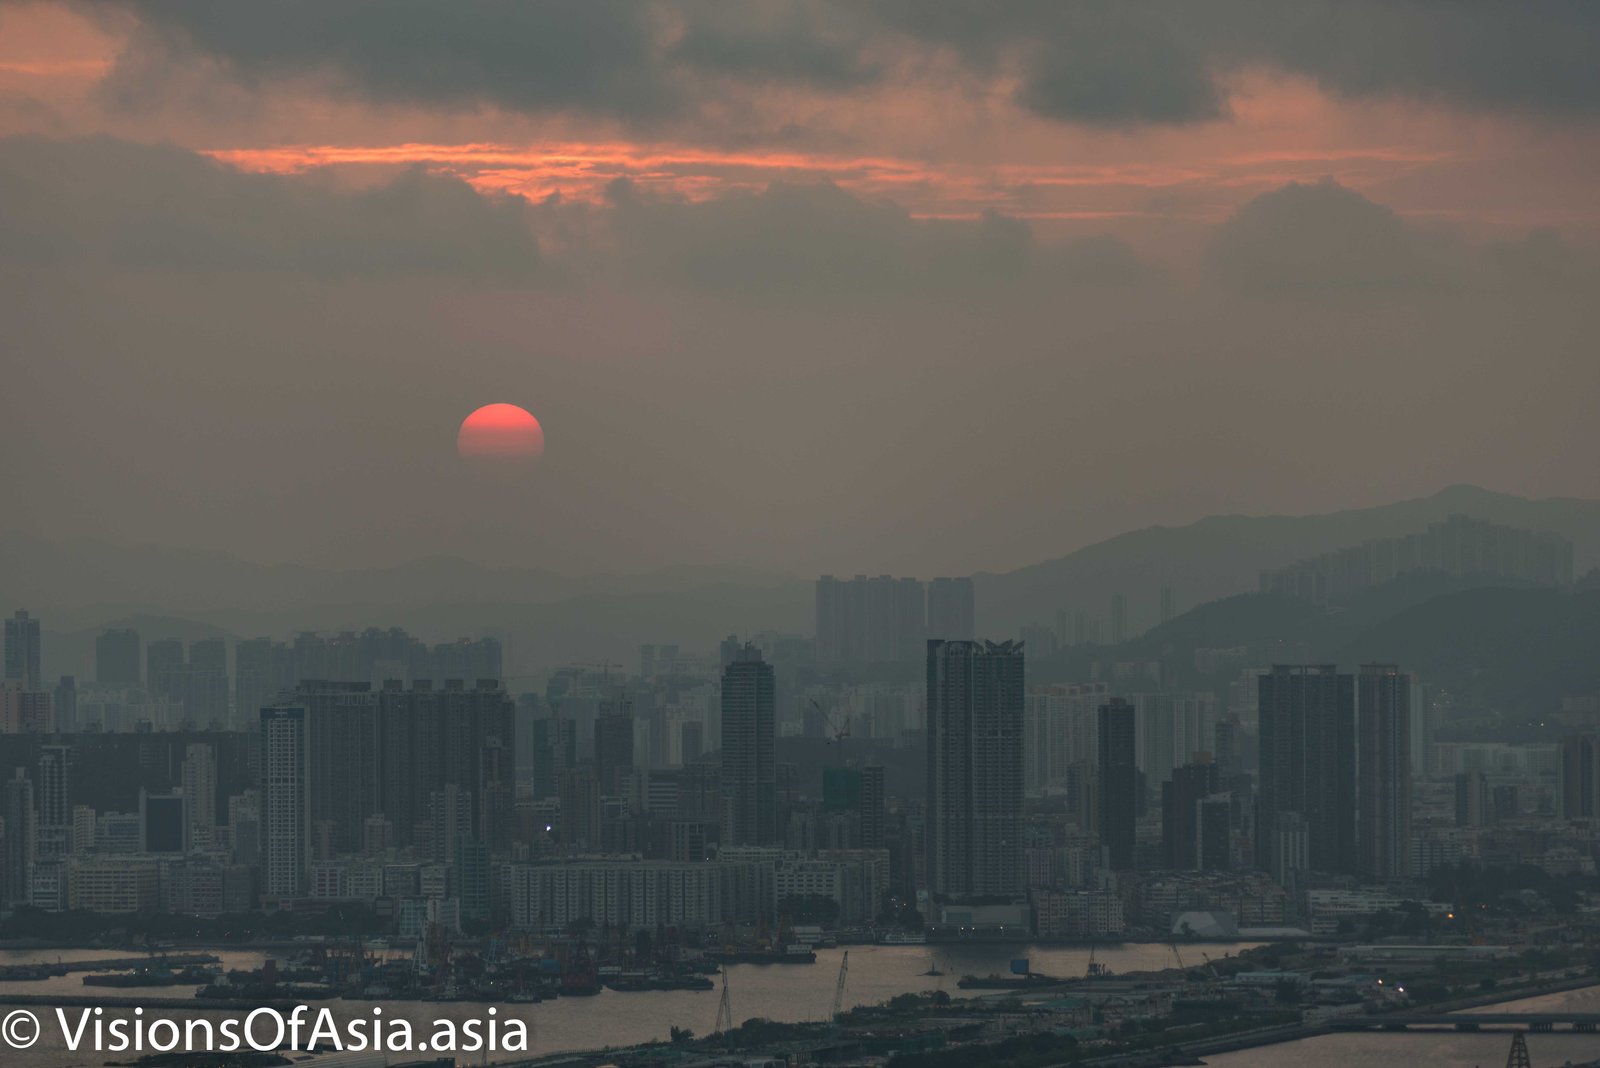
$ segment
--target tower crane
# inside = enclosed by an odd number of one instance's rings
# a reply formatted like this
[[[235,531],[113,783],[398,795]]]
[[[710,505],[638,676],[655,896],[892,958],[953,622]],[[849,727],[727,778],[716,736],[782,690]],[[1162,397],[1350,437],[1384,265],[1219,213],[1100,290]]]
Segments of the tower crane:
[[[819,703],[813,698],[809,702],[821,719],[830,736],[827,740],[828,744],[838,744],[842,747],[843,740],[850,736],[850,722],[848,714],[842,716],[824,711]]]

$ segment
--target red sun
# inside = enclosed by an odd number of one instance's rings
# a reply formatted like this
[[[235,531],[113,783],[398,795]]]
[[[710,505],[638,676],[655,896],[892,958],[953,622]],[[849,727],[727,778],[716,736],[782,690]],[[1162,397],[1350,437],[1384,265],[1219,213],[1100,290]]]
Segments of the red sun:
[[[464,419],[458,431],[457,444],[459,456],[470,460],[530,462],[540,456],[544,449],[544,434],[538,420],[524,408],[509,403],[492,403],[478,408]]]

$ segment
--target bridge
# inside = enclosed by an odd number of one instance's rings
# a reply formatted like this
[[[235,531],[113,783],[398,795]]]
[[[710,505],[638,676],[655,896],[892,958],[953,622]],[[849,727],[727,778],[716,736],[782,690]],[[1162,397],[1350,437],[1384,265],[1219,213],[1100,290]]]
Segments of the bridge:
[[[1406,1031],[1414,1029],[1452,1028],[1457,1031],[1474,1032],[1491,1028],[1522,1030],[1539,1033],[1559,1030],[1582,1033],[1600,1032],[1600,1014],[1592,1013],[1557,1012],[1532,1013],[1502,1012],[1431,1014],[1405,1012],[1388,1014],[1339,1017],[1329,1022],[1331,1029],[1343,1031]]]

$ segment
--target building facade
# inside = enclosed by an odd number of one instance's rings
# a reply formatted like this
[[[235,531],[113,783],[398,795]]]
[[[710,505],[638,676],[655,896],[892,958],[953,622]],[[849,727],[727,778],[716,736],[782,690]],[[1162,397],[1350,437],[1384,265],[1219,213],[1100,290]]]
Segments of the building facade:
[[[929,888],[937,898],[1021,897],[1026,890],[1023,815],[1024,781],[1024,655],[1021,643],[929,640],[927,648],[927,863]]]

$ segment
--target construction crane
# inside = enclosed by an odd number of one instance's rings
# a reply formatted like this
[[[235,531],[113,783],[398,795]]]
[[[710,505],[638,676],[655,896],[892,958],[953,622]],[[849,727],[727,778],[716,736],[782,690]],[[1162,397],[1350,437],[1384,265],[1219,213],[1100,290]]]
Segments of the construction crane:
[[[841,1013],[848,972],[848,949],[842,955],[841,964],[837,979],[832,1006],[830,1020],[837,1021]]]
[[[713,1033],[720,1033],[732,1029],[733,1023],[726,965],[723,965],[721,973],[721,994],[715,1022],[714,1024]]]
[[[1175,961],[1180,971],[1187,973],[1187,970],[1182,959],[1175,941],[1168,943]]]
[[[825,712],[814,698],[809,700],[813,709],[817,712],[830,736],[826,739],[828,744],[839,744],[842,752],[842,743],[844,739],[850,736],[850,720],[847,714],[841,717],[834,713]]]
[[[1201,955],[1205,963],[1211,977],[1218,980],[1222,978],[1215,965],[1204,951],[1201,951]]]

